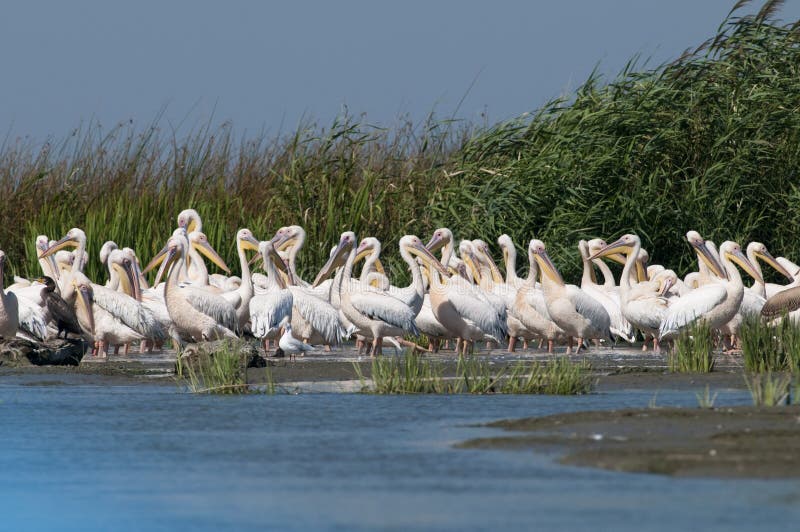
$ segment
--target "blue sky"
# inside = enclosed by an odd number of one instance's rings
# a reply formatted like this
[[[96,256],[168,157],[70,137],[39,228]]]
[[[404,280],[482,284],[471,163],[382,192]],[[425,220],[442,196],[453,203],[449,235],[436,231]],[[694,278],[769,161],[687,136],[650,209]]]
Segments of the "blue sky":
[[[145,127],[164,109],[164,121],[184,129],[209,121],[231,121],[238,133],[293,129],[304,116],[325,125],[345,106],[354,114],[365,113],[372,123],[390,124],[405,113],[418,120],[430,112],[482,122],[485,113],[491,123],[530,111],[549,99],[574,89],[597,65],[602,73],[613,76],[636,52],[656,65],[711,36],[734,2],[725,0],[561,0],[557,2],[394,1],[188,2],[32,1],[5,5],[0,20],[0,51],[3,71],[0,80],[0,133],[41,139],[64,136],[80,124],[92,120],[107,128],[128,120]],[[800,0],[785,5],[780,15],[789,21],[800,18]]]

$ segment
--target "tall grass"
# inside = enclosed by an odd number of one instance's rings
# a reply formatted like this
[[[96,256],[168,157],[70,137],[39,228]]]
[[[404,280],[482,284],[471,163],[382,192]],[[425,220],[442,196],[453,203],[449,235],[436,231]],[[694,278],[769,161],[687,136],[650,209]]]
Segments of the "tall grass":
[[[740,329],[743,357],[746,370],[753,372],[782,371],[797,371],[800,367],[800,327],[785,316],[777,326],[770,325],[757,315],[745,316]]]
[[[240,348],[240,341],[226,341],[221,344],[219,349],[213,352],[207,352],[201,348],[189,357],[179,357],[177,364],[177,377],[179,382],[187,382],[188,388],[192,393],[213,394],[246,394],[257,391],[269,394],[275,394],[275,385],[268,365],[266,369],[266,380],[264,385],[257,388],[250,386],[247,380],[247,369],[248,361],[247,356]]]
[[[771,371],[767,371],[762,373],[751,373],[745,374],[745,381],[755,406],[775,406],[788,404],[790,399],[790,387],[792,379],[791,374],[775,373]]]
[[[576,364],[565,358],[558,358],[545,363],[538,362],[528,363],[522,361],[509,368],[493,369],[488,363],[473,356],[459,357],[454,376],[447,377],[444,364],[418,356],[408,355],[404,357],[379,357],[372,361],[372,377],[369,385],[358,364],[353,365],[361,382],[363,393],[388,394],[457,394],[461,393],[480,394],[496,393],[511,394],[530,394],[573,395],[589,393],[593,389],[594,380],[590,373],[591,366],[585,361]]]
[[[674,348],[668,358],[670,371],[685,373],[707,373],[713,371],[715,365],[714,344],[710,327],[704,320],[697,320],[677,337],[674,343]]]
[[[135,248],[145,259],[157,250],[173,229],[178,210],[193,206],[204,216],[209,240],[230,264],[235,262],[233,237],[238,226],[248,226],[263,239],[280,225],[296,223],[306,227],[310,243],[300,259],[301,274],[308,276],[325,261],[330,246],[344,229],[380,237],[389,251],[404,233],[426,234],[439,225],[449,225],[457,234],[492,241],[505,231],[522,247],[533,235],[548,242],[548,250],[568,278],[577,276],[580,268],[575,242],[580,238],[637,232],[653,258],[683,274],[695,260],[681,236],[692,227],[711,239],[765,240],[776,253],[790,255],[799,247],[795,228],[800,222],[800,189],[795,181],[800,158],[800,23],[780,24],[773,19],[777,3],[771,0],[755,15],[729,14],[711,37],[673,61],[654,68],[641,67],[633,58],[615,78],[606,81],[594,73],[575,91],[517,119],[484,128],[432,118],[421,124],[401,123],[385,130],[346,114],[327,127],[307,122],[289,134],[239,139],[230,126],[206,127],[180,139],[158,119],[144,131],[125,124],[106,130],[91,123],[61,141],[10,140],[0,147],[0,243],[9,255],[9,274],[32,274],[38,270],[32,246],[36,234],[60,236],[73,225],[86,228],[93,257],[106,238]],[[386,263],[404,278],[396,253]],[[94,258],[87,273],[100,280],[99,265]]]

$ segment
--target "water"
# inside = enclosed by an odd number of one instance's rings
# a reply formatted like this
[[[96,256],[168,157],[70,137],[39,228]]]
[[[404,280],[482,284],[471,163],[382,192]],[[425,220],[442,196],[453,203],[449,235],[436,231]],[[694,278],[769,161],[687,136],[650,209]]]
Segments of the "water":
[[[565,398],[538,396],[426,396],[390,397],[332,394],[225,397],[186,395],[169,386],[30,385],[22,378],[0,384],[0,424],[3,433],[0,454],[0,530],[161,530],[165,529],[386,530],[561,529],[639,530],[793,528],[800,518],[800,481],[773,481],[685,479],[618,473],[558,465],[551,456],[529,452],[461,450],[451,447],[455,442],[501,432],[468,425],[499,419],[590,409],[646,406],[653,397],[653,391],[626,391]],[[693,393],[660,391],[656,401],[661,405],[696,406]],[[717,404],[747,404],[746,393],[721,392]]]

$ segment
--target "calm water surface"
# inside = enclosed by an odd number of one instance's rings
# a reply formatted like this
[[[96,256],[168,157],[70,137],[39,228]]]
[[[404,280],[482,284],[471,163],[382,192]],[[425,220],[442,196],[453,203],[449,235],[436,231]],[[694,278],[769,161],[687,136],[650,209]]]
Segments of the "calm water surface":
[[[0,382],[0,508],[0,530],[52,530],[273,529],[278,530],[429,529],[433,530],[522,529],[674,530],[687,528],[736,530],[794,528],[800,520],[800,482],[678,479],[559,466],[551,456],[526,452],[457,450],[451,445],[469,438],[502,432],[468,425],[494,420],[577,410],[648,406],[653,391],[629,391],[563,398],[539,396],[430,396],[386,397],[337,394],[315,394],[235,397],[191,396],[169,386],[30,385],[24,378]],[[657,404],[695,406],[694,393],[661,391]],[[722,392],[716,404],[747,404],[742,392]]]

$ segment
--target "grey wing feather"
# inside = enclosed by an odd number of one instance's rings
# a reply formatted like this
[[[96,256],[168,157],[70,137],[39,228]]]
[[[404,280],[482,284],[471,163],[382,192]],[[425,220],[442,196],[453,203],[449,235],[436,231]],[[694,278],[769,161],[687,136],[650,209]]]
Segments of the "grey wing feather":
[[[93,295],[94,303],[103,308],[125,325],[148,339],[163,340],[167,339],[167,335],[160,323],[149,309],[133,298],[119,292],[100,286],[93,286]]]
[[[770,318],[778,317],[785,313],[787,314],[800,308],[800,286],[779,292],[768,298],[761,309],[761,315]]]
[[[357,311],[371,319],[376,319],[382,321],[413,335],[420,335],[414,320],[416,315],[407,305],[400,300],[386,293],[376,292],[371,291],[364,293],[356,293],[350,294],[350,301],[352,305]]]

